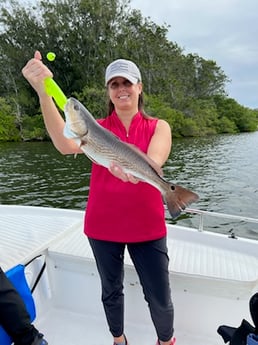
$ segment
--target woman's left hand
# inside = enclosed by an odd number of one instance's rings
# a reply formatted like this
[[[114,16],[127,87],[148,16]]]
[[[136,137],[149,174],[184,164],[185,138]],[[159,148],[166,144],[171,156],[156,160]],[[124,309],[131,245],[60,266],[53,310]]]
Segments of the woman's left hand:
[[[109,171],[116,177],[120,179],[124,182],[130,182],[134,184],[137,184],[139,181],[139,179],[135,178],[133,175],[125,173],[122,167],[115,163],[111,162],[111,164],[109,168]]]

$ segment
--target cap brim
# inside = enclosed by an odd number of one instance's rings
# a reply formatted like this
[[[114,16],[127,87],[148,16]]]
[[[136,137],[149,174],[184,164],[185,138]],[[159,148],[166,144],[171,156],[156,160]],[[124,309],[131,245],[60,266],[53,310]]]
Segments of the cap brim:
[[[138,83],[138,79],[131,76],[126,73],[115,73],[110,76],[109,77],[106,81],[105,83],[106,87],[108,84],[113,78],[118,77],[122,77],[128,80],[133,84],[137,84]]]

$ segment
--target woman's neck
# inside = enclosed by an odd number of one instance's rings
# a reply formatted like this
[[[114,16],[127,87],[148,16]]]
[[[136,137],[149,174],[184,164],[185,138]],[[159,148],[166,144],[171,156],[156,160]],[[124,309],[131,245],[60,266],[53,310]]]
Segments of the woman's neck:
[[[137,113],[138,111],[138,109],[134,110],[136,111],[123,110],[123,111],[115,110],[116,113],[118,117],[124,126],[125,126],[126,130],[129,130],[132,120]]]
[[[138,112],[138,108],[137,108],[133,110],[132,109],[128,110],[115,109],[117,115],[121,121],[124,125],[130,125],[131,122],[133,118],[137,113]]]

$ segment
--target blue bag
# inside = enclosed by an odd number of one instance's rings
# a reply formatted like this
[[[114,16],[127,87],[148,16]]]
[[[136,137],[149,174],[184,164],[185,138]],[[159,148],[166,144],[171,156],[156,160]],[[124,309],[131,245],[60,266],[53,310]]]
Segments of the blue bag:
[[[26,280],[24,269],[25,269],[24,265],[17,265],[11,269],[6,272],[5,273],[7,277],[11,282],[12,283],[23,300],[26,306],[26,308],[30,316],[32,322],[35,319],[36,315],[35,304],[32,296],[31,291]],[[8,345],[12,344],[12,340],[2,327],[0,325],[0,344],[3,345]]]
[[[258,345],[258,335],[256,335],[252,333],[248,335],[247,338],[247,345]]]

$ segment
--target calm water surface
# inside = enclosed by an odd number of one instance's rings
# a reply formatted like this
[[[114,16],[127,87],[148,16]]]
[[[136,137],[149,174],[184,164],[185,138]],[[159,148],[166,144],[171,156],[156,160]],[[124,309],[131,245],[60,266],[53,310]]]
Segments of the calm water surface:
[[[190,207],[199,209],[258,218],[258,132],[245,134],[214,136],[206,138],[181,139],[174,140],[172,153],[164,169],[164,174],[166,178],[176,183],[191,189],[199,194],[200,200]],[[75,158],[71,156],[63,156],[55,149],[51,143],[0,143],[0,204],[9,204],[42,206],[80,209],[84,209],[88,195],[91,164],[85,155],[79,155]],[[218,228],[218,223],[213,217],[207,224],[209,230],[223,232],[227,232],[233,229],[239,234],[249,237],[258,238],[258,225],[235,224],[226,220],[222,223],[224,228]],[[179,218],[178,223],[187,224],[197,222],[197,216],[188,216],[184,215]]]

